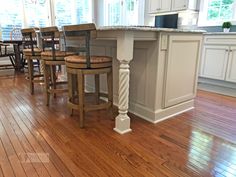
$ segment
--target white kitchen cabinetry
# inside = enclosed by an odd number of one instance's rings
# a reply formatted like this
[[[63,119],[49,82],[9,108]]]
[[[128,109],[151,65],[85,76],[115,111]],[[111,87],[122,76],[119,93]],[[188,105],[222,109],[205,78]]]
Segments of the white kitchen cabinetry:
[[[225,78],[226,70],[227,66],[228,58],[229,47],[225,45],[220,46],[216,45],[205,45],[203,49],[202,59],[203,57],[202,63],[201,72],[200,76],[208,78],[215,79],[224,80]]]
[[[231,46],[229,52],[230,52],[229,55],[228,65],[227,70],[226,77],[226,81],[236,82],[236,46]]]
[[[166,80],[165,81],[165,107],[169,107],[194,98],[196,93],[197,82],[198,64],[199,60],[200,52],[201,41],[198,36],[185,36],[171,36],[169,37],[167,53],[168,53],[167,58]]]
[[[150,0],[149,3],[149,9],[150,13],[156,13],[167,12],[171,10],[171,0]]]
[[[200,77],[219,80],[224,81],[236,82],[236,35],[206,35],[204,38],[204,44],[202,56],[201,60],[201,64]]]
[[[172,6],[171,7],[173,8],[171,8],[173,11],[184,10],[187,8],[188,4],[188,0],[172,0]]]
[[[198,10],[198,0],[149,0],[149,13],[157,13],[168,12],[172,12],[184,10]]]

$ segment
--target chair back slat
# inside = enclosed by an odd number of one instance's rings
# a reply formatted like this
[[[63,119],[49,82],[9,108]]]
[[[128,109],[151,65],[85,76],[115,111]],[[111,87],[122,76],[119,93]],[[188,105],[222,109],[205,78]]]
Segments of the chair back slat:
[[[48,27],[40,28],[40,35],[42,42],[42,47],[43,51],[48,50],[52,51],[53,60],[56,60],[56,50],[60,50],[59,49],[59,46],[58,49],[56,48],[56,45],[60,44],[59,43],[59,39],[60,35],[58,28],[55,26],[51,27]]]
[[[22,39],[22,43],[23,49],[27,49],[27,48],[31,49],[32,55],[34,56],[35,54],[34,47],[37,47],[37,40],[36,33],[35,31],[40,29],[36,27],[33,28],[29,28],[21,29]]]
[[[84,55],[86,56],[86,60],[87,68],[90,68],[91,63],[90,60],[90,42],[92,34],[96,34],[96,28],[95,24],[91,23],[87,23],[89,24],[72,25],[64,26],[62,27],[63,31],[66,49],[66,50],[71,51],[72,51],[73,48],[73,53],[77,47],[77,50],[76,50],[79,55]]]

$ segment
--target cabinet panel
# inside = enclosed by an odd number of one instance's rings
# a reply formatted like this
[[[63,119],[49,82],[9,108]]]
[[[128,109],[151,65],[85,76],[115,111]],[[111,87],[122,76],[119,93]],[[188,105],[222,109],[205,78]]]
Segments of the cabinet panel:
[[[161,9],[161,1],[159,0],[149,0],[149,13],[155,13]]]
[[[166,76],[165,87],[165,107],[173,106],[173,105],[192,99],[196,95],[197,74],[200,46],[201,42],[201,38],[193,36],[185,37],[187,36],[170,36],[169,40],[167,60]]]
[[[149,0],[149,13],[156,13],[167,12],[171,10],[171,0]]]
[[[187,9],[188,5],[188,0],[172,0],[172,10],[174,11]]]
[[[159,11],[163,12],[166,12],[171,11],[171,0],[161,0],[161,10]]]
[[[201,75],[203,77],[207,77],[207,78],[223,80],[225,79],[226,70],[227,64],[229,47],[227,46],[205,45],[207,46],[204,46],[202,58]]]
[[[236,82],[236,46],[232,46],[234,47],[230,47],[229,59],[228,64],[227,70],[226,81]]]

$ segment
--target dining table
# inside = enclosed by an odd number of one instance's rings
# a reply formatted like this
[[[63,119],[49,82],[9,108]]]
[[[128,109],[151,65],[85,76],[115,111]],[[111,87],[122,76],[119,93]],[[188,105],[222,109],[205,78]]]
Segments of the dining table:
[[[13,49],[14,53],[12,58],[13,60],[12,59],[12,64],[15,69],[15,71],[22,71],[22,70],[24,67],[24,60],[21,49],[22,44],[22,40],[20,39],[16,40],[5,40],[1,41],[2,43],[7,44],[11,44],[13,45]]]

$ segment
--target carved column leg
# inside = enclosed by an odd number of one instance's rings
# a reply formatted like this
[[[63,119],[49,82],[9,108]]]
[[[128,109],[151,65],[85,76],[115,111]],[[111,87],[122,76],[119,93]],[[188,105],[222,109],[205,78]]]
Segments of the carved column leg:
[[[129,99],[129,83],[130,77],[129,62],[132,60],[133,56],[133,33],[131,32],[123,31],[125,32],[121,32],[117,39],[117,57],[120,63],[119,74],[119,93],[118,101],[119,115],[116,117],[115,126],[114,130],[119,133],[122,134],[126,133],[131,131],[130,124],[130,119],[128,115],[127,116],[128,111]]]

